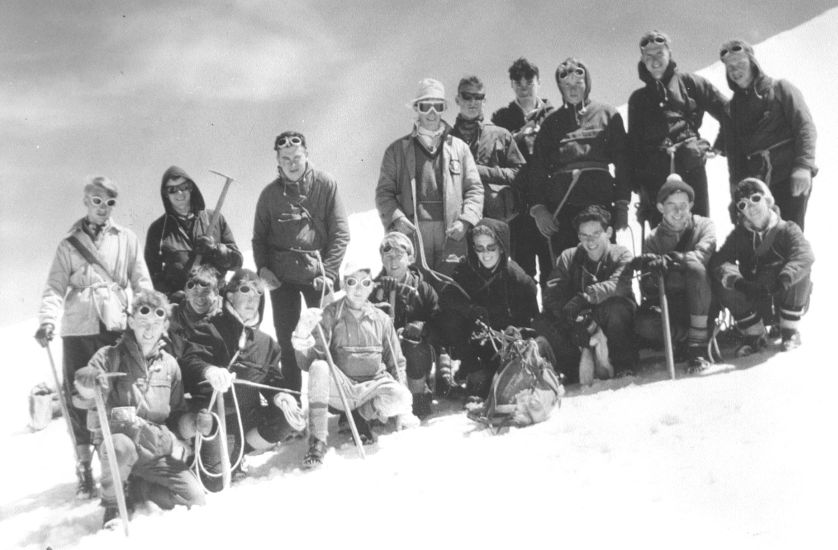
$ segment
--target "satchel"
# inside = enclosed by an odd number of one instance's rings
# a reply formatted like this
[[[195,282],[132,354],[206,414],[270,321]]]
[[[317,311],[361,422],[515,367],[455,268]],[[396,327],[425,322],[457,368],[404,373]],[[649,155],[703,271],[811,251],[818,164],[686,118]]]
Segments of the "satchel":
[[[99,319],[107,331],[124,331],[127,327],[128,305],[128,296],[124,288],[116,282],[102,262],[86,247],[77,239],[74,234],[66,239],[92,266],[98,267],[108,280],[104,282],[91,287],[92,297]]]

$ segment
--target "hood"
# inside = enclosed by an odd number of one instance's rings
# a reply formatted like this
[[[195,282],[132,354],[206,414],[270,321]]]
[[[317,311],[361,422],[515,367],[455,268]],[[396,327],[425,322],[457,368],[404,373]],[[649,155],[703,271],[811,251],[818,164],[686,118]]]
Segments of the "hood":
[[[751,45],[743,40],[738,39],[734,39],[723,44],[722,48],[729,48],[735,46],[741,46],[749,59],[753,72],[753,80],[751,87],[753,88],[762,80],[765,75],[760,65],[755,56],[753,48]],[[728,76],[725,70],[725,76],[729,89],[734,92],[741,91],[741,90]]]
[[[657,81],[653,77],[645,65],[642,60],[638,62],[638,75],[641,81],[648,85],[655,86]],[[673,75],[677,66],[674,60],[671,59],[660,81],[665,85],[669,82]]]
[[[191,195],[191,202],[193,214],[205,209],[205,201],[195,181],[181,168],[177,166],[170,166],[164,173],[161,180],[161,184],[160,193],[166,214],[176,214],[168,198],[165,187],[166,182],[170,179],[175,178],[182,177],[193,183],[193,189]]]
[[[585,75],[584,80],[586,85],[585,96],[583,103],[587,104],[591,92],[592,84],[590,69],[580,60],[574,57],[569,57],[559,64],[555,73],[555,79],[561,93],[561,90],[559,74],[563,67],[574,66],[583,68],[585,71]]]
[[[481,226],[489,228],[492,232],[496,241],[500,244],[503,250],[500,256],[499,267],[503,267],[507,264],[511,249],[510,244],[510,232],[508,224],[502,221],[489,218],[483,218],[472,228],[470,228],[467,234],[467,261],[475,268],[481,268],[482,266],[478,259],[474,250],[473,237],[473,233],[476,228]]]

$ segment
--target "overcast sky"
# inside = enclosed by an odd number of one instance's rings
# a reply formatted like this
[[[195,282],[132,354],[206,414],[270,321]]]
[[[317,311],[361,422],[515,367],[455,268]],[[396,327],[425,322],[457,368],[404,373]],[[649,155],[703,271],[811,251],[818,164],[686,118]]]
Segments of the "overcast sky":
[[[612,1],[552,2],[433,1],[429,2],[239,2],[5,1],[0,9],[0,180],[6,193],[0,204],[0,324],[34,315],[56,245],[73,222],[84,214],[80,192],[86,175],[103,174],[116,179],[122,190],[114,217],[136,231],[143,243],[148,224],[163,212],[158,190],[162,173],[173,163],[182,167],[198,182],[209,204],[214,204],[223,182],[207,170],[224,171],[242,180],[231,189],[224,211],[242,248],[249,248],[253,210],[258,193],[276,175],[273,136],[291,127],[307,134],[313,163],[336,176],[349,211],[373,209],[373,192],[384,147],[411,128],[409,102],[421,77],[431,76],[444,81],[451,100],[459,77],[476,73],[487,83],[487,115],[512,99],[506,71],[512,60],[524,54],[542,68],[542,96],[559,101],[553,73],[558,62],[572,54],[586,61],[592,72],[592,97],[619,106],[639,84],[636,71],[638,38],[645,29],[658,28],[673,36],[673,56],[683,70],[695,71],[716,61],[719,44],[735,35],[756,43],[799,24],[834,6],[836,2],[774,3],[715,0],[621,5]]]

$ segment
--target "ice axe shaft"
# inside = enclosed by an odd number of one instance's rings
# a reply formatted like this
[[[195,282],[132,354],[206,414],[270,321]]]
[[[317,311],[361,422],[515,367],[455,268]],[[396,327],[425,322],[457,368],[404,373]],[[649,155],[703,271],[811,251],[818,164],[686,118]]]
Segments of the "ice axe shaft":
[[[234,180],[234,178],[220,172],[213,170],[208,171],[224,178],[225,178],[225,182],[209,222],[206,232],[207,235],[211,235],[212,229],[219,220],[222,207],[226,198],[226,195],[231,184]],[[198,253],[195,257],[192,265],[197,266],[201,264],[202,254]]]
[[[674,360],[672,338],[670,330],[670,319],[668,307],[668,301],[665,290],[665,277],[662,271],[658,276],[659,298],[661,310],[666,363],[671,379],[675,380],[675,375]]]
[[[94,388],[94,398],[98,417],[101,429],[111,476],[111,480],[114,486],[119,513],[122,521],[125,536],[129,537],[129,530],[128,525],[129,519],[123,487],[117,460],[108,418],[101,387],[97,384]]]
[[[552,218],[554,222],[557,220],[558,216],[572,192],[579,180],[581,175],[581,169],[574,169],[571,173],[571,181],[567,191],[553,213]],[[553,264],[555,264],[558,254],[561,254],[561,250],[555,252],[552,240],[552,236],[547,237],[548,247]]]
[[[65,387],[60,381],[51,350],[49,342],[47,342],[46,349],[48,356],[51,369],[58,393],[60,406],[73,447],[73,451],[78,463],[79,458],[77,442],[73,428],[68,405],[69,395],[69,388]],[[65,388],[68,392],[65,396]]]

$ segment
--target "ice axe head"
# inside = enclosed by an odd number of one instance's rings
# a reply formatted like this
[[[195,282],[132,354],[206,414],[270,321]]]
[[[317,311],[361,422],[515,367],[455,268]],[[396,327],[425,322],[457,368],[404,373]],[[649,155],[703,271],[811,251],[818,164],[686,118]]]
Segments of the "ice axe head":
[[[209,172],[222,177],[225,178],[227,183],[231,182],[236,181],[234,178],[218,171],[214,170],[209,170]]]

